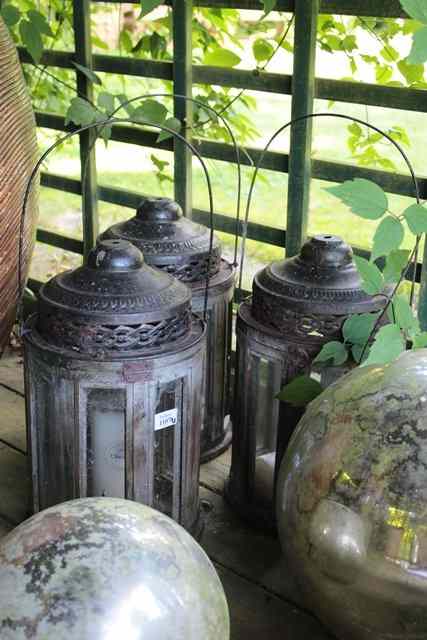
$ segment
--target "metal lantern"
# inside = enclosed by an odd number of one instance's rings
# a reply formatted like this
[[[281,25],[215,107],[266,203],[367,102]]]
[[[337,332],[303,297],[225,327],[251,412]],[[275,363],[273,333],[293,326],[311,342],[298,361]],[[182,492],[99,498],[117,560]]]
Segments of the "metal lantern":
[[[231,335],[232,300],[234,289],[234,270],[232,265],[221,257],[221,245],[215,237],[211,248],[209,229],[183,217],[181,208],[177,203],[167,198],[145,198],[137,210],[136,216],[126,222],[113,225],[100,237],[113,239],[122,238],[134,243],[143,253],[147,263],[171,274],[189,286],[192,292],[192,309],[197,314],[202,314],[205,306],[206,284],[209,269],[209,280],[207,304],[207,341],[205,409],[201,437],[201,452],[202,462],[211,459],[226,449],[231,442],[230,419],[226,416],[229,385],[229,363]]]
[[[237,350],[235,396],[233,412],[233,443],[231,473],[226,489],[227,498],[243,516],[262,526],[274,527],[274,503],[275,481],[284,447],[302,413],[279,402],[276,397],[282,386],[298,375],[311,373],[313,360],[325,342],[340,338],[342,324],[350,314],[379,311],[384,305],[383,297],[371,298],[361,288],[361,281],[353,261],[351,248],[336,236],[319,235],[307,242],[298,256],[271,264],[257,273],[253,283],[253,297],[240,305],[237,321]],[[327,379],[321,382],[325,387],[334,378],[328,373]],[[340,367],[335,373],[335,378],[346,371],[346,367]]]
[[[191,291],[173,277],[145,264],[141,252],[127,241],[101,241],[89,255],[85,266],[56,276],[40,289],[39,314],[30,318],[25,335],[25,361],[28,429],[31,455],[34,511],[74,498],[100,496],[127,498],[149,505],[172,517],[190,531],[196,532],[199,519],[199,491],[200,427],[202,419],[202,401],[205,346],[203,321],[191,314]]]

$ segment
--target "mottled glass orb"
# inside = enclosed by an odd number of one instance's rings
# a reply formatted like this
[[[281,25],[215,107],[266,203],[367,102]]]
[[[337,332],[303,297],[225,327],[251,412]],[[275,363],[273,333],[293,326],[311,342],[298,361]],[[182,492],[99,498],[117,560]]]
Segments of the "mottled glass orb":
[[[427,640],[427,350],[406,352],[391,364],[356,369],[331,386],[310,404],[297,429],[281,466],[277,492],[277,516],[280,537],[287,563],[300,585],[309,608],[342,640]]]
[[[68,502],[42,511],[19,526],[0,542],[0,639],[6,640],[229,640],[229,621],[227,603],[221,583],[206,554],[184,529],[166,516],[148,507],[126,500],[110,498],[89,498]]]

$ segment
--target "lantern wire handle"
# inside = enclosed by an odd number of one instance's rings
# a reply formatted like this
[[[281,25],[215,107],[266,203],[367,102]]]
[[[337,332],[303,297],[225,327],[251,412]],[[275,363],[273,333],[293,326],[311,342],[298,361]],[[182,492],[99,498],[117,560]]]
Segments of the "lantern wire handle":
[[[257,176],[266,153],[272,143],[281,133],[294,124],[319,117],[333,117],[348,120],[363,125],[380,134],[393,144],[395,148],[399,151],[409,169],[414,187],[415,195],[417,203],[420,204],[420,193],[419,184],[412,165],[407,155],[401,146],[388,134],[379,128],[361,119],[343,114],[334,114],[322,112],[308,114],[294,118],[279,128],[271,137],[260,154],[259,158],[254,170],[250,184],[246,206],[244,221],[243,234],[241,248],[241,254],[239,278],[239,290],[242,286],[243,268],[245,255],[246,233],[254,187]],[[415,245],[408,262],[408,268],[410,263],[414,260],[414,265],[411,292],[411,305],[413,300],[418,252],[421,236],[417,236]],[[396,290],[407,271],[407,268],[396,286]]]
[[[238,242],[240,223],[241,200],[242,184],[241,167],[240,150],[245,155],[249,162],[250,166],[254,167],[254,163],[250,155],[244,147],[240,147],[237,143],[233,132],[226,118],[217,110],[199,100],[181,94],[169,93],[147,93],[129,99],[123,102],[111,113],[109,117],[113,117],[122,109],[135,102],[146,99],[153,98],[178,98],[199,106],[219,118],[225,127],[230,137],[236,158],[237,172],[237,195],[235,225],[235,232],[234,249],[233,266],[237,268]],[[86,178],[88,164],[88,157],[85,162],[83,173],[83,185]],[[90,146],[89,151],[91,151],[100,135],[97,131],[95,139]]]
[[[211,233],[210,242],[210,255],[212,251],[213,241],[213,214],[214,210],[213,201],[213,194],[211,182],[206,164],[200,153],[184,136],[164,125],[157,124],[147,121],[136,121],[132,118],[108,118],[108,119],[87,125],[79,128],[68,133],[57,140],[44,152],[35,165],[27,182],[23,202],[20,223],[18,254],[18,301],[21,305],[23,290],[22,265],[22,258],[23,238],[28,201],[32,185],[35,178],[41,165],[53,150],[72,137],[90,129],[101,126],[106,126],[116,123],[131,123],[152,126],[170,134],[177,138],[187,146],[198,159],[202,167],[206,179],[209,201],[209,212]],[[210,270],[208,269],[205,294],[204,309],[204,320],[207,316],[208,289],[210,274]]]

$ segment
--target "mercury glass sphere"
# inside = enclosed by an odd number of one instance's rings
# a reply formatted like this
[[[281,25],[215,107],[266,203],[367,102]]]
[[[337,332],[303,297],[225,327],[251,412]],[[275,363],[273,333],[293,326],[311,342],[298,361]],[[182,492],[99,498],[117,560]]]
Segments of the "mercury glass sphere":
[[[0,542],[0,639],[6,640],[229,640],[229,620],[226,600],[220,580],[206,554],[184,529],[166,516],[148,507],[126,500],[110,498],[89,498],[68,502],[42,511],[19,526]]]
[[[406,352],[391,364],[355,369],[326,390],[310,404],[295,433],[281,466],[277,494],[277,517],[281,542],[287,563],[301,587],[308,607],[342,640],[426,640],[427,633],[427,349]]]

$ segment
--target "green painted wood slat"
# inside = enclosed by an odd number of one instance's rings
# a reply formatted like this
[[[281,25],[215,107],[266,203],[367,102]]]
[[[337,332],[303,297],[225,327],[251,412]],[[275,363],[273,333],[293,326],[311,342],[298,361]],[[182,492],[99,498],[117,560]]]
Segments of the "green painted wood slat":
[[[367,83],[317,78],[315,82],[315,97],[319,99],[371,106],[381,106],[386,108],[422,112],[427,112],[426,90],[401,87],[390,87]],[[241,89],[290,95],[292,94],[292,76],[282,74],[265,72],[255,73],[253,71],[193,65],[192,71],[194,84],[214,84]],[[104,72],[172,80],[173,74],[173,67],[171,62],[159,62],[103,55],[93,55],[93,69],[98,72]],[[72,61],[74,57],[72,53],[57,51],[46,51],[42,58],[42,64],[64,68],[73,68]],[[31,64],[31,57],[21,46],[19,53],[22,62]]]
[[[83,231],[84,253],[86,256],[95,243],[99,230],[96,190],[96,162],[95,153],[91,148],[94,137],[94,132],[90,130],[79,134],[80,144],[80,153],[81,175],[83,180],[83,172],[86,171],[86,176],[82,198]],[[73,21],[75,41],[75,61],[87,68],[92,69],[92,60],[90,31],[91,27],[90,20],[90,0],[73,0]],[[89,101],[93,101],[94,94],[92,84],[85,74],[77,70],[77,91]]]
[[[193,9],[192,0],[174,0],[172,17],[173,25],[174,58],[173,65],[173,93],[178,96],[192,97],[192,21]],[[192,213],[192,153],[184,142],[175,138],[173,142],[174,150],[174,186],[175,200],[180,204],[185,216],[191,217]],[[174,102],[174,116],[182,123],[181,135],[183,135],[186,141],[191,143],[192,139],[193,109],[192,103],[182,98],[175,97]]]
[[[309,200],[311,177],[312,120],[308,119],[293,124],[290,134],[289,171],[288,187],[286,235],[286,256],[291,257],[298,253],[307,235]],[[313,112],[314,102],[315,72],[315,61],[317,30],[317,23],[319,12],[319,0],[312,0],[310,4],[303,0],[295,0],[294,47],[293,79],[292,88],[292,120]]]
[[[387,0],[381,3],[377,0],[322,0],[320,7],[321,13],[334,13],[344,15],[354,15],[367,16],[388,17],[392,18],[399,17],[405,17],[406,15],[402,9],[398,0]],[[195,0],[194,7],[230,8],[237,9],[263,10],[263,6],[261,2],[257,0]],[[294,0],[277,0],[276,10],[294,12]],[[124,0],[92,0],[92,2],[105,2],[115,4],[122,2]],[[139,4],[141,0],[128,0],[128,3]],[[165,2],[166,6],[171,2]]]
[[[377,170],[344,163],[338,163],[321,160],[312,160],[312,176],[317,179],[334,182],[338,182],[357,177],[369,179],[379,183],[387,192],[410,197],[414,196],[412,179],[407,175]],[[129,143],[172,151],[172,141],[165,141],[160,144],[156,143],[157,134],[121,125],[113,128],[112,140]],[[196,139],[195,141],[204,157],[234,163],[235,159],[233,147],[230,145],[208,141],[200,141]],[[268,151],[262,164],[262,168],[278,172],[288,172],[289,155],[274,151]],[[64,119],[59,116],[37,112],[36,117],[38,126],[63,131],[72,129],[64,126]],[[418,176],[420,186],[421,198],[427,201],[427,176]],[[246,147],[247,154],[248,152],[256,163],[261,152],[257,149]],[[241,158],[242,164],[249,165],[247,158],[242,154]]]

